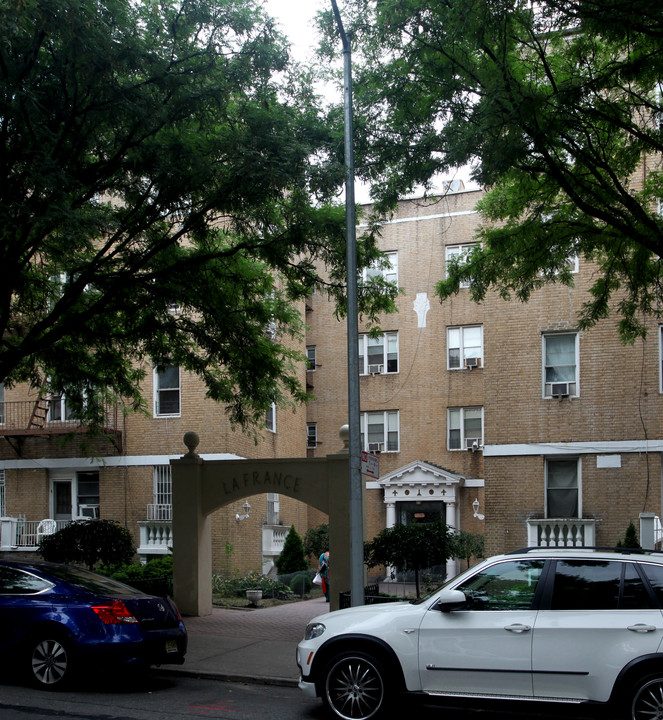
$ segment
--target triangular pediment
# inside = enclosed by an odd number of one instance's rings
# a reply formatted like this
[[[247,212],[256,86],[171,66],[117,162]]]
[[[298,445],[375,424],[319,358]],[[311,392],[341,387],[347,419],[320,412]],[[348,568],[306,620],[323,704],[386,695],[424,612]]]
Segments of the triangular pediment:
[[[448,486],[452,485],[457,486],[463,485],[465,480],[464,476],[449,470],[425,461],[414,461],[381,477],[378,484],[386,489],[390,487],[443,485]]]

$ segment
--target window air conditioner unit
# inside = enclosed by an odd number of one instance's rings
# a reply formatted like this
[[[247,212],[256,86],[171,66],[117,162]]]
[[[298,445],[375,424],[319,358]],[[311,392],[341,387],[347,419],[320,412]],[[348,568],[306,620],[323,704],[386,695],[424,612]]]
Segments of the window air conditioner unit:
[[[466,449],[475,452],[480,448],[480,444],[478,438],[465,438],[466,445]]]
[[[480,358],[473,357],[471,358],[466,358],[465,361],[465,368],[468,369],[473,369],[477,367],[480,367],[481,363],[481,362]]]
[[[94,519],[99,519],[99,505],[84,505],[79,505],[79,516]]]
[[[570,396],[570,383],[566,382],[561,383],[551,383],[551,396],[561,398]]]
[[[370,453],[371,452],[382,452],[384,449],[384,443],[378,443],[380,442],[376,443],[369,443],[368,448]]]
[[[379,374],[383,373],[384,369],[384,365],[382,364],[369,364],[368,367],[368,373],[372,375]]]

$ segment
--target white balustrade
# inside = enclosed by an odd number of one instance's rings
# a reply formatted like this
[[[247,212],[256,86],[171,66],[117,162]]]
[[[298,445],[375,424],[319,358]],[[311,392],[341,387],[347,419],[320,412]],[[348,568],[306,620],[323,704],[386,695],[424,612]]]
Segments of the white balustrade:
[[[595,520],[578,518],[549,518],[545,519],[527,519],[528,533],[528,546],[533,547],[590,547],[595,545]]]

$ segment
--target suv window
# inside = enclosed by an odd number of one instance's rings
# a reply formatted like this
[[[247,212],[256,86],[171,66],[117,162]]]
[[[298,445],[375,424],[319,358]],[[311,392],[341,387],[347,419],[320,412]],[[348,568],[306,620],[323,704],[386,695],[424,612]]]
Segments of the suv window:
[[[644,572],[649,582],[660,607],[663,607],[663,566],[644,563],[640,563],[640,567]]]
[[[531,608],[537,585],[545,563],[542,559],[536,559],[507,561],[491,566],[471,577],[463,584],[457,588],[465,593],[468,603],[467,608],[474,610],[519,610]]]
[[[648,592],[632,563],[616,561],[582,560],[557,560],[555,572],[551,604],[551,610],[606,610],[629,609],[648,609],[652,607],[652,602]]]

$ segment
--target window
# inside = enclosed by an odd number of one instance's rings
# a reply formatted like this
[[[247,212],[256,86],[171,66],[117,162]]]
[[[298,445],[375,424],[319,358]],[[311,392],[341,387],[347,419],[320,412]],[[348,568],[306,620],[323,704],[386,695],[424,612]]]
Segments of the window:
[[[483,444],[483,407],[468,407],[464,408],[448,408],[448,450],[474,449],[479,449]]]
[[[180,398],[181,393],[180,384],[180,371],[179,367],[170,365],[155,366],[154,373],[154,414],[156,417],[171,416],[179,416],[181,411]]]
[[[307,423],[307,448],[316,448],[318,443],[317,438],[317,423]]]
[[[360,375],[371,374],[398,373],[399,367],[398,332],[390,332],[374,338],[362,333],[359,337],[359,371]]]
[[[5,471],[3,468],[0,472],[0,517],[6,517],[6,492],[5,475]]]
[[[273,402],[266,412],[265,423],[267,429],[271,432],[276,433],[276,406]]]
[[[0,424],[4,424],[5,420],[5,402],[4,383],[0,383]]]
[[[315,371],[316,367],[316,346],[307,346],[306,350],[307,358],[307,371]]]
[[[551,603],[551,610],[580,610],[584,611],[630,609],[652,609],[652,603],[647,590],[632,563],[585,560],[567,560],[557,559]]]
[[[570,459],[547,459],[546,464],[546,518],[581,518],[579,483],[579,458]]]
[[[99,471],[92,471],[88,472],[77,472],[77,494],[78,516],[82,517],[95,518],[99,517],[100,496],[99,481]]]
[[[482,326],[447,327],[447,369],[459,369],[483,366],[483,330]]]
[[[18,569],[8,567],[0,568],[0,594],[5,595],[18,595],[35,594],[43,592],[53,587],[53,583]]]
[[[659,327],[659,391],[663,394],[663,325]]]
[[[454,245],[445,247],[445,255],[447,271],[447,277],[449,276],[449,272],[448,272],[451,262],[456,262],[460,265],[465,264],[468,256],[472,250],[476,247],[477,243],[469,243],[471,244]],[[464,281],[460,283],[460,287],[465,288],[470,286],[470,281]]]
[[[267,493],[267,519],[266,524],[271,525],[280,525],[280,510],[279,493]]]
[[[467,609],[485,611],[526,610],[532,607],[535,591],[545,563],[544,559],[523,560],[522,559],[499,563],[491,566],[473,576],[457,588],[465,594],[468,602]]]
[[[150,520],[161,520],[168,521],[172,519],[172,473],[170,465],[153,466],[153,499],[154,503],[151,514]]]
[[[578,396],[577,372],[578,360],[578,350],[577,333],[558,333],[554,334],[543,335],[543,373],[544,397]]]
[[[398,411],[362,412],[360,417],[361,431],[361,445],[364,450],[375,452],[391,451],[395,452],[399,450],[399,415]]]
[[[48,422],[54,422],[71,421],[76,419],[70,407],[64,394],[58,394],[51,396],[50,401],[47,419]]]
[[[363,269],[362,280],[367,281],[374,277],[381,277],[387,282],[397,285],[398,283],[398,256],[397,252],[389,252],[385,253],[389,266],[385,268],[380,268],[376,262],[371,267]]]

